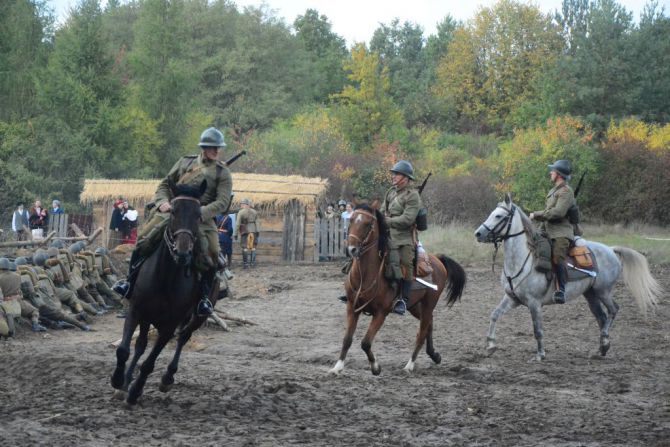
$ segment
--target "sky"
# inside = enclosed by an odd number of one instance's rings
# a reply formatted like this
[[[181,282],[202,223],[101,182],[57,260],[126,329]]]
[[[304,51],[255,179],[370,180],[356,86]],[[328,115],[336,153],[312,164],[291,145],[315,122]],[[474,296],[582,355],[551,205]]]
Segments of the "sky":
[[[347,40],[348,45],[358,42],[368,42],[380,23],[388,24],[395,18],[399,18],[401,23],[408,21],[418,24],[424,29],[424,36],[435,34],[436,24],[449,14],[456,19],[465,21],[473,17],[479,8],[492,6],[498,0],[477,0],[465,1],[443,0],[271,0],[233,0],[240,10],[245,6],[257,6],[264,2],[279,17],[283,17],[290,25],[298,15],[303,15],[307,8],[315,9],[321,14],[326,15],[332,25],[333,31]],[[53,7],[60,23],[66,17],[68,9],[77,4],[76,0],[46,0]],[[618,0],[618,3],[633,13],[636,21],[648,0]],[[560,8],[563,0],[536,0],[531,2],[536,4],[547,14]],[[666,14],[670,12],[670,0],[659,0],[659,5],[665,7]]]

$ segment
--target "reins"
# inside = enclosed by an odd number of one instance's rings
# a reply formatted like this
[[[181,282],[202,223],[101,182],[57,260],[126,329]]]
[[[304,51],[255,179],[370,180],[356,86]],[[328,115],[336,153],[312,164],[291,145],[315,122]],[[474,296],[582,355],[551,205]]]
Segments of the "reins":
[[[354,260],[360,280],[353,303],[354,308],[354,312],[359,312],[372,302],[376,298],[380,283],[379,278],[382,272],[386,255],[380,256],[381,260],[379,269],[372,284],[363,290],[363,275],[361,263],[361,257],[379,243],[379,236],[368,241],[369,237],[374,234],[374,224],[370,223],[370,228],[366,234],[362,239],[355,234],[351,233],[347,235],[359,241],[359,253]],[[377,220],[376,216],[363,210],[355,210],[350,219],[353,221],[354,217],[357,213],[370,217],[375,223]],[[368,300],[362,305],[356,308],[356,305],[361,298],[365,299],[368,292],[374,288],[374,292]],[[351,271],[347,278],[349,284],[353,289],[353,284],[351,278]]]
[[[164,230],[163,237],[165,243],[169,253],[172,258],[176,262],[177,258],[176,249],[176,237],[182,234],[186,234],[191,240],[195,246],[196,237],[191,230],[187,229],[179,229],[173,232],[170,229],[169,223]],[[200,201],[194,197],[186,196],[178,196],[173,198],[170,202],[171,204],[175,201],[180,200],[188,200],[197,202],[199,205]]]

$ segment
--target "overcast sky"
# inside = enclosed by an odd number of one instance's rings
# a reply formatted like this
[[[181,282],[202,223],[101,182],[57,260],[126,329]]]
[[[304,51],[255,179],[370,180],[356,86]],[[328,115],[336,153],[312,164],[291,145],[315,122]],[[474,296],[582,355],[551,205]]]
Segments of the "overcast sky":
[[[286,0],[236,0],[235,2],[241,10],[243,6],[266,4],[288,23],[291,24],[297,15],[301,15],[309,8],[315,9],[328,17],[335,32],[346,39],[349,46],[354,42],[369,41],[374,31],[381,23],[388,24],[395,18],[399,18],[401,22],[408,21],[416,23],[423,27],[425,37],[434,33],[438,22],[449,14],[459,20],[466,20],[473,17],[479,8],[493,5],[497,0],[451,1],[445,0]],[[76,5],[76,0],[48,0],[49,4],[53,7],[60,21],[65,17],[70,7]],[[618,0],[617,2],[633,13],[636,21],[648,0]],[[560,8],[562,0],[538,0],[531,2],[539,5],[544,12],[552,12]],[[659,5],[665,6],[666,14],[670,11],[670,0],[659,0]]]

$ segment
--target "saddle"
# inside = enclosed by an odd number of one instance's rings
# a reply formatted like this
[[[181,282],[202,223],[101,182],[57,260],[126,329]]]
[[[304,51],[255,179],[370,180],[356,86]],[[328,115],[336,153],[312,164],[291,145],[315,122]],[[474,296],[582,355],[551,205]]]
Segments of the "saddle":
[[[574,245],[570,249],[568,254],[569,258],[566,262],[568,269],[568,281],[572,281],[582,279],[586,277],[596,277],[598,270],[595,255],[591,252],[583,238],[579,237],[575,239]]]

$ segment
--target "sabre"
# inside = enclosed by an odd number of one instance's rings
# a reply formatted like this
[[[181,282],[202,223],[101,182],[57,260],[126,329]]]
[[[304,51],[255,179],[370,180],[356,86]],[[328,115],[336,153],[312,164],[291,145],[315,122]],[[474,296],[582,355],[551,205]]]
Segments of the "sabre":
[[[438,286],[434,284],[428,282],[418,277],[414,279],[421,284],[432,289],[432,290],[436,291],[438,290]]]
[[[596,277],[597,275],[597,273],[593,271],[587,270],[577,267],[570,263],[566,263],[569,267],[573,269],[581,272],[586,274],[591,277]]]

